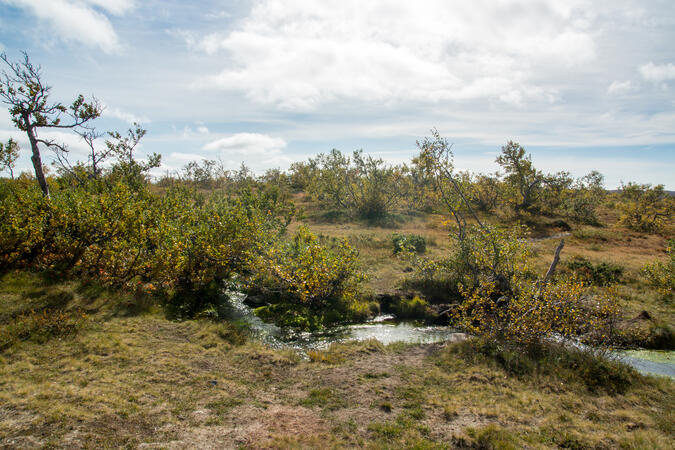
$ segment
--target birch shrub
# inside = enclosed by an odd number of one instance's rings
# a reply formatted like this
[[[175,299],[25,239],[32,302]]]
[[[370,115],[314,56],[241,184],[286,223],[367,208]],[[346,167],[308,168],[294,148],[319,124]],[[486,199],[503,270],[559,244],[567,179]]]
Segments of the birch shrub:
[[[304,329],[315,329],[326,325],[368,315],[368,305],[361,302],[359,287],[365,276],[360,269],[357,250],[349,245],[346,240],[337,240],[323,241],[306,227],[302,225],[290,240],[279,240],[268,250],[257,273],[249,282],[249,291],[264,296],[271,305],[258,308],[255,312],[264,318],[269,318],[283,325]]]

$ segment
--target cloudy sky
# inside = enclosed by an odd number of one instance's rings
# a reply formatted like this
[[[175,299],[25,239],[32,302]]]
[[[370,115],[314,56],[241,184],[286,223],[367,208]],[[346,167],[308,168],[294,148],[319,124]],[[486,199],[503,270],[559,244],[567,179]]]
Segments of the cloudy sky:
[[[570,170],[577,176],[596,169],[605,174],[608,188],[616,187],[620,180],[659,183],[675,190],[675,5],[672,0],[457,0],[342,0],[336,3],[318,0],[233,0],[229,1],[135,0],[0,0],[0,49],[16,60],[24,49],[43,69],[43,77],[53,88],[53,98],[67,103],[77,94],[94,95],[107,107],[97,126],[102,130],[123,130],[136,120],[149,130],[141,151],[162,153],[165,171],[177,170],[188,161],[201,158],[218,159],[235,169],[242,161],[259,172],[335,148],[348,152],[360,148],[394,162],[406,161],[415,153],[415,143],[435,127],[454,144],[457,167],[483,171],[495,171],[494,158],[505,141],[516,140],[532,153],[535,164],[546,171]],[[21,138],[4,109],[0,113],[0,139]],[[76,156],[82,147],[74,136],[59,135]],[[23,157],[19,166],[30,169],[29,158]]]

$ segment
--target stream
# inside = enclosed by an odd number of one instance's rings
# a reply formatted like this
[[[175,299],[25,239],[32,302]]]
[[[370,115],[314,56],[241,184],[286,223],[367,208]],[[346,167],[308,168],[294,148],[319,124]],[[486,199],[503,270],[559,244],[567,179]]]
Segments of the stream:
[[[265,322],[253,313],[252,309],[243,303],[247,295],[234,291],[227,291],[226,295],[230,300],[224,307],[224,314],[232,319],[246,322],[257,338],[274,348],[292,348],[304,352],[314,349],[323,349],[336,342],[357,341],[376,339],[385,345],[396,342],[421,343],[451,342],[463,339],[466,335],[446,326],[428,326],[413,322],[397,321],[393,315],[381,315],[365,323],[336,327],[320,332],[299,332],[279,327],[274,324]],[[614,356],[644,374],[652,374],[669,377],[675,379],[675,351],[631,350],[614,352]]]

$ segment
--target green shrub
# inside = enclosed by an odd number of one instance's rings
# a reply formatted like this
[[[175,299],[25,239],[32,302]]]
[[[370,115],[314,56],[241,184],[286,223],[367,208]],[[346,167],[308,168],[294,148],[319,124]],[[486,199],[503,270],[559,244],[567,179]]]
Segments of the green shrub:
[[[415,252],[419,254],[425,253],[427,245],[426,239],[423,236],[415,234],[394,234],[392,238],[393,249],[394,255],[403,252]]]
[[[429,308],[428,303],[423,299],[417,296],[410,298],[403,296],[396,296],[393,301],[389,306],[390,311],[399,319],[416,319],[425,320],[432,317],[433,315]]]
[[[620,282],[624,271],[623,267],[613,263],[602,262],[594,265],[588,258],[581,257],[577,257],[567,263],[568,269],[577,275],[582,279],[593,284],[600,286],[606,286]]]
[[[666,248],[666,253],[669,259],[664,262],[657,262],[646,265],[642,270],[643,275],[665,296],[672,296],[675,291],[675,239],[670,239]]]
[[[91,278],[109,286],[132,288],[143,284],[152,286],[154,291],[166,297],[169,312],[176,317],[190,317],[216,302],[219,286],[232,276],[254,270],[263,248],[276,239],[288,220],[286,207],[278,204],[263,192],[243,192],[236,196],[217,193],[207,196],[183,187],[172,188],[162,195],[151,193],[146,184],[132,185],[114,178],[103,178],[72,186],[64,185],[52,190],[51,198],[44,197],[36,186],[19,181],[1,185],[5,195],[0,197],[0,265],[7,267],[23,267],[54,270],[58,273]]]
[[[355,151],[351,158],[334,149],[328,154],[319,154],[316,158],[301,166],[295,166],[295,171],[298,175],[303,174],[301,178],[306,180],[307,190],[310,195],[324,205],[331,208],[346,209],[359,218],[372,222],[379,221],[393,212],[401,203],[407,191],[408,180],[405,176],[406,166],[388,167],[383,160],[363,155],[363,151]]]
[[[483,229],[477,226],[468,226],[463,239],[453,241],[450,255],[441,259],[433,259],[412,254],[413,275],[403,282],[403,286],[420,292],[432,302],[456,302],[463,299],[462,291],[474,289],[485,282],[497,282],[503,290],[508,290],[514,276],[518,273],[524,274],[528,271],[527,260],[530,252],[523,238],[524,230],[519,227],[508,229],[487,226]]]
[[[665,323],[649,321],[647,324],[637,324],[617,331],[616,338],[617,345],[625,347],[638,347],[648,349],[656,349],[671,350],[675,349],[675,332],[671,326]]]
[[[627,184],[622,184],[619,193],[621,202],[619,206],[623,213],[620,218],[619,222],[632,230],[644,232],[656,232],[662,230],[668,219],[672,216],[675,211],[675,199],[666,192],[663,185],[652,186],[649,184],[639,184],[630,182]]]
[[[365,317],[370,314],[370,304],[360,301],[360,283],[366,278],[359,266],[357,250],[350,246],[347,241],[330,240],[323,242],[306,227],[302,225],[290,241],[279,240],[267,251],[253,275],[246,283],[249,291],[263,295],[271,305],[256,309],[256,314],[263,318],[272,320],[281,325],[302,329],[315,329],[326,325]]]

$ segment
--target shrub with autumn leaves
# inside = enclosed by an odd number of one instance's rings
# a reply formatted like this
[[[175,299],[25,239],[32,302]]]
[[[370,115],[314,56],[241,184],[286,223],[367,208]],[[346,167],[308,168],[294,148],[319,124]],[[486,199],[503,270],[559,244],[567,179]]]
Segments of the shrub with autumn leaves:
[[[322,239],[314,234],[306,226],[301,226],[290,240],[278,240],[267,251],[256,275],[249,280],[248,288],[251,293],[262,295],[272,304],[257,309],[256,313],[264,318],[275,320],[279,324],[301,329],[316,329],[328,325],[363,317],[369,313],[368,309],[369,305],[360,300],[359,287],[365,276],[359,267],[358,252],[344,240],[330,240]]]
[[[547,339],[579,339],[601,345],[611,343],[618,311],[616,301],[610,290],[592,293],[585,284],[576,278],[562,274],[536,279],[529,267],[529,251],[526,241],[514,238],[513,232],[497,231],[490,228],[472,228],[461,248],[460,260],[465,260],[465,266],[475,268],[475,276],[470,283],[460,282],[459,287],[463,300],[454,311],[456,325],[468,332],[495,342],[523,345],[539,344]]]
[[[650,283],[658,289],[660,293],[666,297],[675,295],[675,238],[668,241],[665,251],[668,258],[664,261],[658,261],[645,265],[642,270],[643,275],[648,279]]]
[[[345,242],[327,244],[302,227],[290,241],[283,236],[288,222],[288,204],[269,200],[265,191],[248,189],[238,194],[214,193],[204,194],[186,186],[176,186],[161,194],[152,193],[145,185],[131,185],[122,181],[103,177],[80,185],[55,186],[49,199],[32,183],[8,181],[2,184],[0,202],[0,261],[5,268],[19,267],[56,270],[65,274],[94,278],[107,285],[125,288],[141,287],[165,299],[170,314],[176,317],[190,317],[220,301],[223,283],[229,279],[249,280],[249,285],[259,284],[266,296],[303,309],[299,314],[313,317],[317,324],[339,321],[357,311],[357,287],[363,278],[357,264],[357,252]]]

